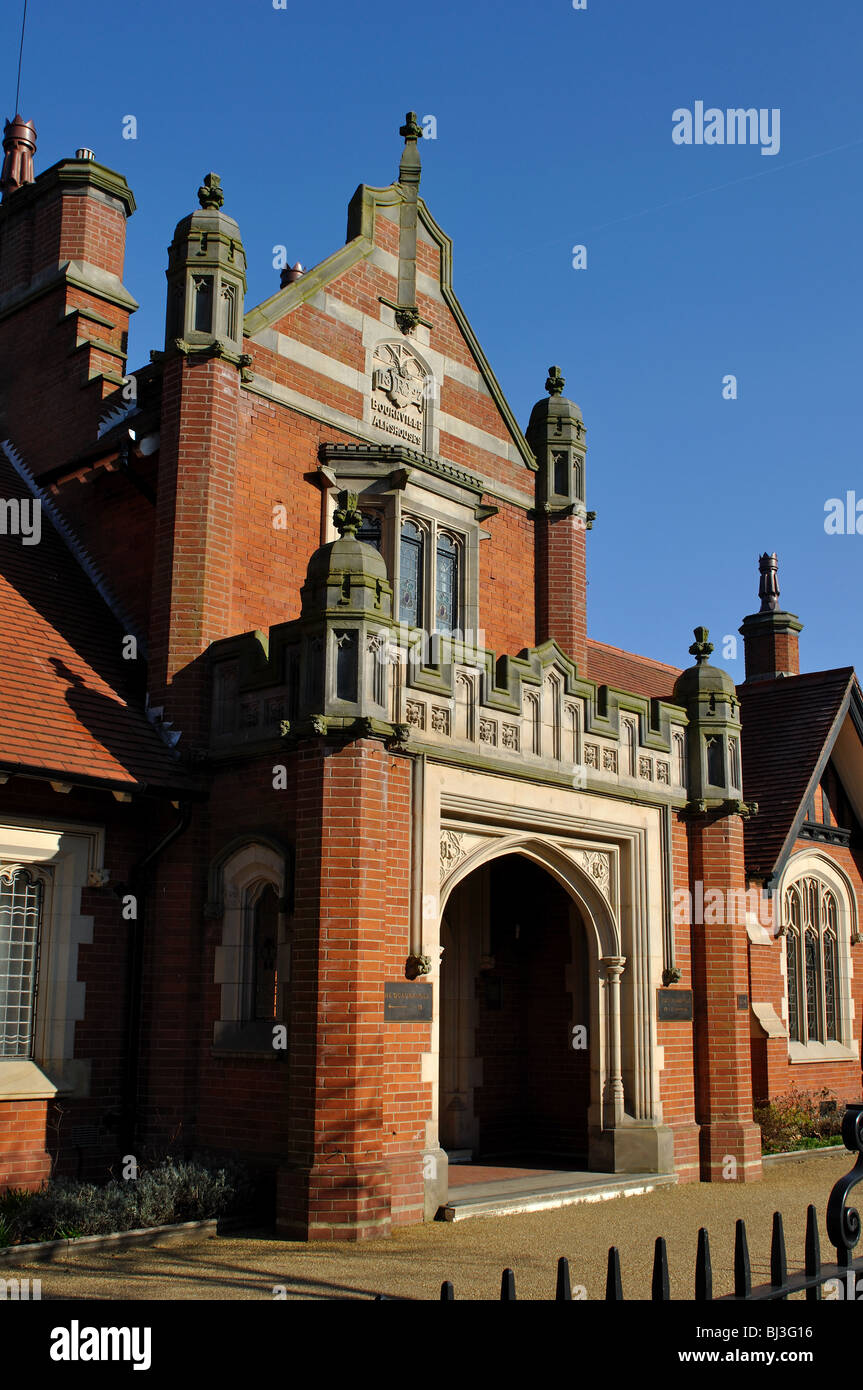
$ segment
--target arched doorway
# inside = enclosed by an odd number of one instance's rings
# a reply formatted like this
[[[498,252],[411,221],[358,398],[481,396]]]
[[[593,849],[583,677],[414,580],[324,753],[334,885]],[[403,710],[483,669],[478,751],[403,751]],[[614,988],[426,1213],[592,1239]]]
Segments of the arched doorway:
[[[591,1102],[591,969],[587,933],[576,902],[547,869],[521,853],[508,853],[478,867],[455,886],[447,902],[442,923],[440,1146],[454,1157],[521,1163],[554,1160],[561,1166],[588,1167],[588,1110]]]

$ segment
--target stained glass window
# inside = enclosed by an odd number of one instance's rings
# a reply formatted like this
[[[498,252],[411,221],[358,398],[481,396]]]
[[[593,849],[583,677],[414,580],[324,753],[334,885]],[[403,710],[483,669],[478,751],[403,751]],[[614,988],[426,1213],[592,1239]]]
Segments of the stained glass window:
[[[400,553],[399,610],[399,620],[413,627],[422,627],[422,590],[424,539],[422,531],[413,521],[407,520],[402,524]]]
[[[435,604],[436,630],[440,632],[453,632],[458,626],[458,548],[456,542],[446,533],[441,532],[438,537]]]
[[[38,953],[43,901],[43,883],[26,869],[17,866],[0,870],[0,1057],[31,1057],[33,1050],[34,1022]]]
[[[278,983],[277,964],[278,942],[278,897],[274,887],[268,884],[258,895],[252,908],[253,954],[253,1018],[258,1019],[271,1019],[277,1017],[277,989]]]

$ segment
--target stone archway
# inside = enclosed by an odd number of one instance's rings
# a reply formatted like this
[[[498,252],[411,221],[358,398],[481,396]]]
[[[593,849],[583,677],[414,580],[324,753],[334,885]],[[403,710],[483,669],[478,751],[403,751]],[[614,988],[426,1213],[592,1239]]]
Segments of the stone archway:
[[[585,927],[571,897],[547,870],[521,854],[499,855],[464,879],[450,897],[442,928],[441,997],[441,1146],[447,1151],[492,1161],[554,1160],[573,1167],[587,1167],[591,1089],[590,961]]]
[[[448,890],[441,924],[440,1066],[440,1144],[445,1151],[474,1156],[554,1156],[577,1167],[605,1168],[595,1137],[621,1121],[624,1092],[620,1075],[619,978],[622,968],[615,926],[588,875],[552,845],[522,837],[498,843],[489,853],[466,859]]]

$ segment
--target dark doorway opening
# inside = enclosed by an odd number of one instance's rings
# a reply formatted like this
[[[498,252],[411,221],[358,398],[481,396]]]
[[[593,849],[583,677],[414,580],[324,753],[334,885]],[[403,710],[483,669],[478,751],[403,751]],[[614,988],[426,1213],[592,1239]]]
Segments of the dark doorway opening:
[[[477,933],[472,949],[459,951],[459,970],[473,976],[455,981],[444,955],[443,988],[472,998],[473,1008],[464,1017],[460,1047],[481,1061],[481,1081],[472,1089],[473,1163],[551,1169],[587,1168],[590,1048],[572,1044],[590,1039],[589,962],[585,931],[573,900],[547,870],[523,856],[512,853],[475,872],[488,875],[484,893],[473,892],[468,878],[453,893],[466,895],[447,909],[456,933]]]

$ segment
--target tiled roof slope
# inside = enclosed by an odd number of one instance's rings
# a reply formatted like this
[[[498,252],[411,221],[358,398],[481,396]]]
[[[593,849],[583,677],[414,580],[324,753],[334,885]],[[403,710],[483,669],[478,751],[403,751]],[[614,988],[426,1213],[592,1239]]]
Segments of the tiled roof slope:
[[[675,681],[681,673],[680,669],[609,645],[588,639],[588,678],[593,681],[644,696],[671,699]]]
[[[57,780],[74,780],[76,775],[126,786],[142,784],[181,790],[192,783],[142,712],[123,694],[130,672],[122,656],[123,630],[42,511],[40,543],[24,544],[21,535],[0,534],[0,768],[58,774]],[[0,498],[28,496],[22,482],[0,450]]]
[[[829,737],[843,708],[855,677],[853,667],[834,670],[744,684],[736,688],[741,704],[743,781],[745,799],[759,803],[759,814],[744,823],[746,867],[770,872],[775,868]]]

